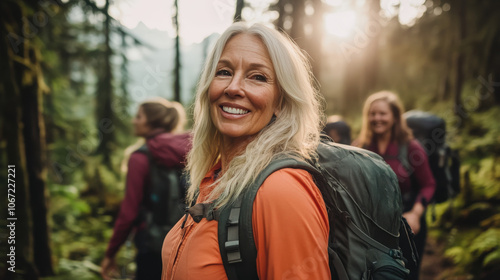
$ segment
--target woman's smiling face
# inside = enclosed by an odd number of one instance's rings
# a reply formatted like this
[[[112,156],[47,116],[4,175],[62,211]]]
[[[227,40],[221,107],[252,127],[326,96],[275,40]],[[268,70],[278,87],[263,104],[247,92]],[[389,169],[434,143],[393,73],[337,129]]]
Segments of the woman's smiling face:
[[[371,104],[368,114],[368,120],[372,131],[374,135],[383,135],[392,133],[392,129],[395,123],[395,119],[392,111],[390,107],[389,103],[383,100],[377,100]]]
[[[210,102],[211,118],[218,131],[223,135],[224,139],[235,143],[248,141],[261,131],[270,121],[273,115],[278,112],[279,89],[275,72],[271,59],[265,46],[258,36],[247,34],[238,34],[228,41],[222,53],[216,68],[216,73],[209,87],[208,91]]]

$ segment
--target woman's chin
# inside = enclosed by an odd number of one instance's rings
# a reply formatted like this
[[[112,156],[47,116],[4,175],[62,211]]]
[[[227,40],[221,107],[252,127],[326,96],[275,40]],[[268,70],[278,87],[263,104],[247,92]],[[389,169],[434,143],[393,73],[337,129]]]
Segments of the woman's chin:
[[[385,135],[390,131],[386,130],[373,130],[373,134],[377,136],[381,136]]]

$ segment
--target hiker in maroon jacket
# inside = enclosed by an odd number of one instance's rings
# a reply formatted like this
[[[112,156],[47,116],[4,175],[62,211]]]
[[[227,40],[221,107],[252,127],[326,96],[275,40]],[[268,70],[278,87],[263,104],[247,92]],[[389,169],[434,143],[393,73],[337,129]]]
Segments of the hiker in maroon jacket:
[[[190,135],[186,133],[181,133],[186,119],[184,110],[181,104],[176,102],[170,102],[162,98],[155,98],[141,104],[133,121],[135,135],[145,138],[147,147],[152,157],[157,163],[169,168],[184,168],[185,157],[190,147]],[[128,163],[128,171],[126,181],[126,193],[121,205],[120,211],[114,226],[113,234],[108,246],[104,259],[101,264],[101,275],[106,280],[117,274],[117,266],[114,258],[120,247],[124,243],[131,232],[137,233],[144,229],[145,223],[136,223],[144,200],[143,198],[149,182],[149,160],[147,155],[136,151],[131,154]],[[136,246],[138,250],[136,258],[137,268],[136,279],[160,279],[162,266],[161,255],[141,250],[136,237]]]
[[[396,94],[388,91],[383,91],[373,94],[368,97],[364,105],[362,127],[359,138],[352,144],[370,150],[382,156],[396,174],[398,179],[404,206],[403,215],[415,234],[415,243],[420,260],[416,268],[408,254],[412,249],[406,248],[409,244],[400,243],[404,256],[408,259],[407,266],[410,270],[410,275],[408,279],[418,279],[419,269],[427,235],[427,227],[425,219],[425,210],[435,191],[435,181],[429,165],[427,155],[423,147],[413,138],[411,130],[407,127],[406,122],[402,117],[404,110],[402,103]],[[405,167],[401,159],[405,154],[409,165]]]

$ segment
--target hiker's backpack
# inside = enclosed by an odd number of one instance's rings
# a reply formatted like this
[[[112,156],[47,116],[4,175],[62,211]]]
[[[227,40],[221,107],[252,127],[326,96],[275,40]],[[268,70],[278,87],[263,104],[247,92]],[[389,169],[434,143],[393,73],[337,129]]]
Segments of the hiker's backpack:
[[[256,258],[257,254],[253,236],[252,219],[253,202],[260,186],[268,176],[279,169],[288,168],[304,169],[311,173],[323,196],[328,213],[330,225],[329,244],[330,269],[332,274],[332,279],[346,280],[351,279],[406,279],[409,273],[405,267],[399,245],[399,233],[402,226],[406,236],[411,235],[409,228],[402,218],[402,201],[396,175],[380,156],[370,151],[323,140],[317,148],[318,159],[307,162],[290,157],[274,160],[261,172],[243,195],[234,203],[219,210],[218,225],[219,247],[225,269],[229,280],[258,279],[256,267]]]
[[[446,142],[446,128],[445,121],[441,118],[430,113],[416,110],[406,112],[403,116],[406,120],[407,124],[412,130],[414,136],[419,142],[427,153],[429,165],[436,183],[436,187],[432,202],[440,203],[456,196],[460,192],[459,174],[460,162],[458,152],[450,148]],[[400,160],[405,168],[411,172],[407,154],[403,152]]]
[[[137,151],[146,154],[149,160],[149,185],[145,190],[143,202],[143,206],[139,215],[138,222],[146,221],[146,228],[141,232],[140,238],[146,249],[151,252],[161,252],[163,242],[166,235],[182,216],[184,214],[185,204],[184,198],[185,190],[185,182],[181,169],[167,168],[157,163],[152,157],[146,145],[142,145]]]

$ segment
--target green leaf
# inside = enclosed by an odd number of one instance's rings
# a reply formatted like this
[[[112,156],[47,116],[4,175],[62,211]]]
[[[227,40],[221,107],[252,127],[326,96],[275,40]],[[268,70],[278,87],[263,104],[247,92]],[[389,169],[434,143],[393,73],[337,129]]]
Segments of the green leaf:
[[[452,260],[454,264],[459,265],[467,263],[470,258],[469,254],[465,248],[456,246],[446,250],[444,256]]]
[[[500,249],[498,249],[490,253],[484,258],[483,263],[483,267],[491,267],[496,266],[500,264]]]

